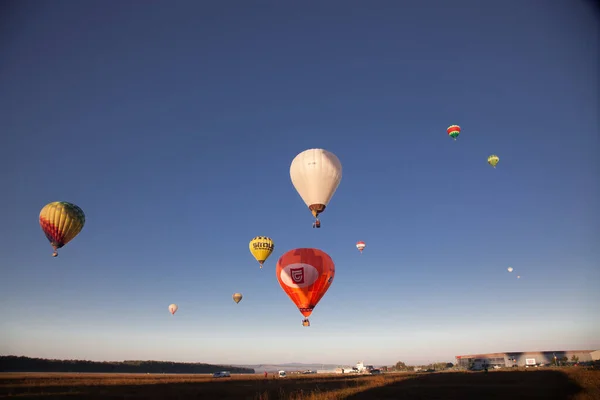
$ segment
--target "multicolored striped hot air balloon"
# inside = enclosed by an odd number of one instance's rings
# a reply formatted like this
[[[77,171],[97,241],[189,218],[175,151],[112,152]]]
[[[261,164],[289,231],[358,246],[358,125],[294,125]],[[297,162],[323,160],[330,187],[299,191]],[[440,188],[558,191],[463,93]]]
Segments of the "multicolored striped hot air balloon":
[[[460,134],[461,130],[460,126],[456,125],[452,125],[447,128],[447,132],[449,136],[455,140],[457,139],[457,138]]]
[[[42,229],[54,250],[52,256],[56,257],[58,254],[57,250],[68,243],[80,233],[85,223],[85,215],[82,209],[76,205],[66,202],[52,202],[43,207],[39,216],[39,222]]]

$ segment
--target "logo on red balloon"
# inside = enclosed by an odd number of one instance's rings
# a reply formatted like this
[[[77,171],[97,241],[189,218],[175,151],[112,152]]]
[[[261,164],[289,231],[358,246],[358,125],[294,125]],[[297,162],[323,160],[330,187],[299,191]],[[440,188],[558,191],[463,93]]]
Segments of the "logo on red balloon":
[[[304,282],[304,268],[290,268],[290,273],[292,280],[295,284],[303,284]]]
[[[282,284],[292,288],[302,288],[310,286],[316,282],[320,275],[319,271],[313,265],[302,263],[296,263],[285,266],[281,270],[279,276]]]

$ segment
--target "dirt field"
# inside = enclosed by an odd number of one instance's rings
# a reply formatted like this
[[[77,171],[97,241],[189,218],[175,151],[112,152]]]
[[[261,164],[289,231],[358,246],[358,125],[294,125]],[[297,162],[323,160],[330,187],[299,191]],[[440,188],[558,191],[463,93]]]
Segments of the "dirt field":
[[[310,399],[315,400],[344,399],[358,400],[379,399],[438,399],[450,400],[487,399],[545,399],[600,400],[600,372],[573,367],[564,369],[525,370],[513,371],[470,372],[412,373],[387,374],[378,376],[320,375],[293,375],[284,379],[269,378],[265,380],[262,375],[242,375],[219,379],[204,375],[89,374],[47,373],[0,373],[0,398],[29,399],[148,399],[273,400],[277,399],[294,400]]]

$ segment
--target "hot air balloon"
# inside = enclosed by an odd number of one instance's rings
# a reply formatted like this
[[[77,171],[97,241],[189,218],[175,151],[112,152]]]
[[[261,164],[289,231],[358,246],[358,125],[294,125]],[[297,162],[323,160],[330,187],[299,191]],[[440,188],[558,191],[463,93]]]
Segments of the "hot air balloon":
[[[365,242],[363,241],[358,241],[356,244],[357,249],[359,250],[362,255],[362,252],[366,246]]]
[[[251,253],[254,257],[259,263],[261,269],[263,268],[263,264],[269,256],[270,256],[274,249],[274,244],[273,240],[267,237],[259,236],[252,239],[249,244],[249,248]]]
[[[238,303],[242,300],[243,296],[241,293],[236,293],[232,295],[233,299],[236,303]]]
[[[52,256],[55,257],[58,255],[58,250],[75,238],[82,229],[85,223],[85,215],[81,208],[74,204],[66,202],[51,202],[42,208],[39,215],[39,222],[42,229],[54,250]]]
[[[490,165],[494,168],[495,168],[499,161],[499,157],[496,155],[490,155],[487,160]]]
[[[511,267],[509,267],[507,268],[508,272],[512,272],[513,270],[513,268]]]
[[[305,318],[302,322],[303,326],[311,326],[308,318],[317,304],[329,288],[334,278],[335,272],[335,266],[333,261],[329,255],[319,249],[309,248],[299,248],[287,252],[278,260],[276,268],[276,275],[280,285],[284,291],[294,303]]]
[[[517,276],[517,279],[520,279],[520,276]]]
[[[320,221],[318,217],[325,209],[333,196],[340,183],[342,176],[342,166],[338,158],[334,154],[323,149],[314,148],[306,150],[298,154],[293,160],[290,167],[290,174],[291,180],[295,188],[315,218],[312,228],[320,228]]]
[[[449,136],[455,140],[457,139],[457,138],[460,134],[461,130],[460,126],[456,125],[452,125],[447,128],[447,132]]]
[[[169,306],[169,310],[172,315],[174,315],[177,310],[178,310],[178,306],[175,304],[170,304]]]

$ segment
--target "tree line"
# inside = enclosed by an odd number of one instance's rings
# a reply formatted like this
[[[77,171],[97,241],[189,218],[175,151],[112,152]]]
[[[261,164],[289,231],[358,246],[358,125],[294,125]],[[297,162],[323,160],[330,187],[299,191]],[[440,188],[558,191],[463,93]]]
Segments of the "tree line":
[[[423,370],[433,369],[434,370],[443,370],[448,369],[454,367],[454,363],[445,362],[441,362],[433,363],[425,365],[414,366],[406,365],[404,362],[400,361],[390,368],[390,370],[401,371],[412,371],[416,369],[414,368],[419,368]]]
[[[255,369],[222,365],[216,365],[201,363],[191,363],[160,361],[127,360],[123,361],[109,361],[101,362],[82,360],[64,360],[37,358],[33,358],[21,356],[0,356],[0,372],[82,372],[105,373],[212,373],[225,370],[234,373],[255,373]]]

